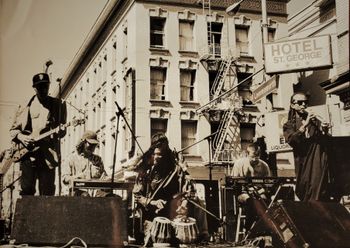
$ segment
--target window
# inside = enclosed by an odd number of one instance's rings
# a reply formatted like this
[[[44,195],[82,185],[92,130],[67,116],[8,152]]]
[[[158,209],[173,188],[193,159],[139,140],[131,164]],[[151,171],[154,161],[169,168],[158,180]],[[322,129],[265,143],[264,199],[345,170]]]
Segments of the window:
[[[181,124],[181,145],[182,149],[191,145],[195,143],[196,142],[197,126],[197,121],[188,121],[183,120]],[[197,154],[197,147],[195,146],[193,146],[183,151],[184,154]]]
[[[320,23],[323,23],[332,19],[336,17],[336,4],[335,0],[324,0],[319,3],[320,11]]]
[[[102,81],[103,83],[107,81],[107,62],[108,60],[107,55],[106,53],[103,57],[102,64]]]
[[[114,41],[112,47],[112,74],[114,74],[116,70],[117,64],[117,45],[116,41]]]
[[[132,106],[133,96],[132,92],[133,88],[132,73],[133,72],[129,71],[124,78],[124,101],[126,117],[127,118],[130,123],[132,119]]]
[[[150,78],[151,87],[150,98],[153,100],[165,100],[165,89],[166,73],[166,69],[164,68],[151,67],[151,73],[150,71],[151,80]]]
[[[210,29],[209,29],[211,32],[212,33],[208,35],[211,37],[209,41],[210,43],[210,53],[220,57],[221,53],[221,35],[223,23],[212,22],[208,24],[211,25]]]
[[[180,20],[179,25],[179,37],[180,51],[193,51],[193,28],[194,24],[193,22]]]
[[[194,86],[195,82],[196,70],[180,70],[180,77],[181,97],[180,101],[194,101],[194,90],[195,90]]]
[[[166,134],[167,132],[167,119],[151,119],[151,138],[154,134],[158,133],[162,133]]]
[[[245,56],[249,55],[249,41],[248,36],[249,28],[247,27],[240,26],[236,26],[236,45],[238,50],[238,54],[241,55]]]
[[[156,48],[164,48],[164,40],[165,36],[164,32],[165,22],[166,19],[165,18],[161,18],[151,17],[150,20],[150,46]]]
[[[251,100],[252,96],[252,92],[250,88],[251,88],[252,83],[251,79],[250,79],[239,85],[238,88],[238,93],[241,98],[242,96],[243,104],[244,105],[249,105],[253,104]],[[238,83],[240,83],[252,74],[248,73],[238,73],[237,78],[238,76]]]
[[[126,26],[123,31],[123,57],[124,59],[127,58],[128,42],[128,32]]]
[[[210,91],[208,91],[210,95],[209,96],[211,101],[213,97],[213,93],[212,92],[216,90],[214,89],[212,89],[214,84],[214,82],[217,76],[217,71],[209,70],[209,88],[208,90]]]

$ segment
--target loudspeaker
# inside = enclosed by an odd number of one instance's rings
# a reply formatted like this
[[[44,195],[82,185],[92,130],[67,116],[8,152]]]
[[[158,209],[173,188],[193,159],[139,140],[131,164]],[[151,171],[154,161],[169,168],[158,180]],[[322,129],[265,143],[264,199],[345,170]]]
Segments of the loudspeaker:
[[[225,229],[225,240],[228,241],[235,241],[236,228],[237,224],[237,209],[238,209],[235,195],[236,191],[232,188],[228,187],[226,187],[222,190],[223,200],[223,212],[226,218]]]
[[[220,218],[220,211],[219,188],[219,184],[217,180],[196,180],[196,183],[201,184],[203,184],[205,188],[205,195],[206,209],[216,216]],[[220,225],[219,221],[212,216],[207,214],[208,230],[209,234],[213,234],[213,233],[218,231],[218,228]]]
[[[332,191],[336,198],[337,199],[345,195],[350,195],[350,172],[349,167],[350,155],[349,151],[350,141],[350,136],[345,137],[329,137],[330,141],[328,145],[330,150],[328,154],[330,175],[333,180],[333,187]]]
[[[350,214],[343,206],[337,203],[329,203],[316,201],[304,202],[297,202],[288,201],[284,202],[278,202],[271,206],[252,229],[248,232],[248,238],[253,238],[265,235],[272,235],[273,247],[282,247],[293,248],[308,247],[325,248],[334,247],[343,248],[350,247]]]
[[[25,243],[31,245],[63,245],[67,243],[75,237],[82,239],[88,246],[119,247],[123,247],[123,241],[127,241],[127,218],[125,204],[120,197],[107,197],[103,198],[81,197],[25,196],[21,199],[17,199],[13,230],[11,234],[11,239],[15,239],[16,244],[20,244]]]

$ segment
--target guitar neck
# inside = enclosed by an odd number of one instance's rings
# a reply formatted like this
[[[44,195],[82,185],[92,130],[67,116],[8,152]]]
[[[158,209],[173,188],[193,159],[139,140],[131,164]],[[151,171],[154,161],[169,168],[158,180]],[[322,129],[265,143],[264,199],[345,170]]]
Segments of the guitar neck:
[[[41,134],[35,138],[35,141],[38,141],[47,137],[55,133],[57,133],[60,129],[65,128],[71,124],[69,123],[68,123],[64,125],[61,125],[44,133],[42,134]]]

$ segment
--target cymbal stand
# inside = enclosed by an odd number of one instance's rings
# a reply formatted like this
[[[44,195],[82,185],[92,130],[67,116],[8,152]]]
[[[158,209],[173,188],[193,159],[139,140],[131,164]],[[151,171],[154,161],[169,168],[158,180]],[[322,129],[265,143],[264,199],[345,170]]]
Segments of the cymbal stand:
[[[212,146],[212,136],[213,136],[219,132],[217,131],[213,133],[192,144],[184,148],[177,152],[177,153],[181,153],[186,150],[195,145],[196,145],[201,142],[205,140],[208,140],[209,150],[209,161],[208,159],[209,167],[209,179],[211,182],[212,178],[212,165],[211,160],[212,154],[211,150]]]

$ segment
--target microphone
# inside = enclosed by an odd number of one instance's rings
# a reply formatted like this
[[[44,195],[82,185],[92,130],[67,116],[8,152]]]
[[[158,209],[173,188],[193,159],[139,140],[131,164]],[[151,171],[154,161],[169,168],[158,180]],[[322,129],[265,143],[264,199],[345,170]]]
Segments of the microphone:
[[[45,63],[46,67],[48,67],[53,64],[52,60],[49,60]]]
[[[46,68],[45,71],[46,74],[48,72],[49,66],[53,64],[52,60],[48,60],[45,64]]]

